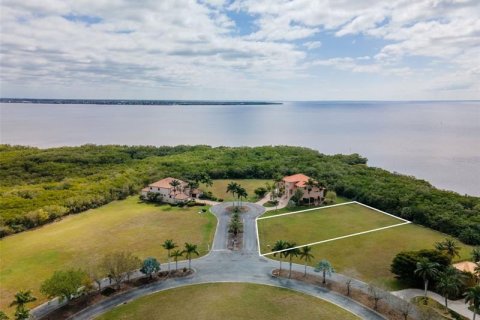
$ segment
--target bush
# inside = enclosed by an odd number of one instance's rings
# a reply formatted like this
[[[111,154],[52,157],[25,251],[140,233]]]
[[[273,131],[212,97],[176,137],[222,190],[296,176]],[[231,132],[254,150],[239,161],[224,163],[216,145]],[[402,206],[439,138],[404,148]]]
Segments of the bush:
[[[264,187],[259,187],[254,190],[254,192],[258,198],[262,198],[267,194],[268,190]]]

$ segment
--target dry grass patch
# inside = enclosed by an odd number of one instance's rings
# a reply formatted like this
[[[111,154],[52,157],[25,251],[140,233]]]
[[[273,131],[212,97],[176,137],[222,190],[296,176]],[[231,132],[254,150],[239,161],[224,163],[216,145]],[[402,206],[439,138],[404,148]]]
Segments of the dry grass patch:
[[[216,222],[215,216],[208,214],[199,214],[200,207],[182,208],[139,203],[137,197],[132,197],[125,200],[113,202],[100,208],[69,216],[61,221],[5,238],[0,241],[1,260],[0,265],[0,309],[5,310],[15,293],[21,289],[31,289],[38,300],[30,306],[40,304],[46,300],[38,291],[41,283],[55,271],[73,267],[81,267],[90,262],[100,260],[106,253],[119,250],[127,250],[142,258],[154,256],[162,263],[166,262],[166,252],[161,246],[164,240],[172,239],[182,247],[185,241],[197,244],[202,255],[207,253],[208,247],[213,238]]]

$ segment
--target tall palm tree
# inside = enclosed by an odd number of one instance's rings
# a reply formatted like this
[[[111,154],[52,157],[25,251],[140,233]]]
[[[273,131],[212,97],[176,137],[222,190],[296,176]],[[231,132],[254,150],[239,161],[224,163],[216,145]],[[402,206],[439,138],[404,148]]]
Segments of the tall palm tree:
[[[175,179],[170,182],[170,187],[171,185],[174,191],[174,196],[178,190],[178,188],[181,184],[179,180],[178,180]]]
[[[440,273],[440,274],[437,280],[436,288],[440,294],[444,297],[445,301],[445,307],[448,312],[448,297],[458,295],[463,284],[461,278],[459,274],[456,270],[451,270],[455,272],[448,272],[450,271]]]
[[[428,285],[430,279],[434,279],[439,273],[439,269],[440,265],[425,258],[424,258],[418,262],[417,263],[415,271],[414,270],[415,275],[416,275],[422,278],[424,283],[424,288],[425,298],[427,297]]]
[[[178,270],[178,258],[182,257],[183,255],[183,251],[177,250],[175,250],[170,253],[170,257],[173,257],[175,262],[175,270]]]
[[[316,182],[312,179],[308,179],[308,180],[305,184],[307,187],[307,192],[309,196],[309,207],[311,203],[310,191],[311,192],[316,185]]]
[[[286,248],[288,249],[283,252],[285,252],[284,256],[289,258],[289,273],[288,278],[291,278],[292,266],[292,261],[293,257],[297,257],[299,255],[300,251],[298,248],[294,248],[296,247],[296,243],[294,242],[291,243],[287,242]]]
[[[304,263],[305,268],[304,275],[305,277],[307,273],[307,266],[308,262],[311,262],[315,255],[311,254],[312,247],[308,246],[305,246],[300,249],[299,256],[301,260],[305,260],[305,265]]]
[[[240,186],[239,186],[237,190],[237,195],[240,201],[248,196],[248,192],[247,194],[246,189]],[[242,205],[241,201],[240,203],[240,207]]]
[[[185,246],[183,252],[185,255],[185,256],[189,261],[189,269],[191,269],[191,261],[192,257],[195,253],[198,257],[199,253],[197,249],[197,245],[195,244],[187,243],[186,241]]]
[[[322,284],[326,284],[326,277],[327,273],[330,277],[335,271],[333,267],[329,261],[325,259],[322,259],[317,265],[314,271],[317,272],[322,272],[323,278]]]
[[[177,247],[173,240],[169,239],[168,240],[164,240],[166,241],[162,244],[162,246],[166,251],[167,249],[168,265],[168,271],[170,274],[170,254],[171,250]]]
[[[231,181],[227,186],[226,192],[232,194],[232,197],[235,197],[235,193],[236,194],[239,187],[239,185],[235,182]],[[235,201],[234,204],[235,206]]]
[[[272,248],[273,256],[276,257],[278,253],[279,257],[280,266],[279,269],[281,273],[282,267],[282,258],[285,254],[283,250],[285,250],[287,247],[287,242],[282,240],[277,240]]]
[[[471,306],[473,306],[473,316],[472,320],[475,320],[476,316],[476,314],[480,312],[480,285],[476,285],[478,286],[468,288],[464,294],[465,299],[465,303],[467,303]]]
[[[452,259],[455,257],[460,257],[459,253],[461,248],[458,246],[456,241],[452,239],[446,238],[443,242],[439,242],[435,244],[436,249],[444,252]]]

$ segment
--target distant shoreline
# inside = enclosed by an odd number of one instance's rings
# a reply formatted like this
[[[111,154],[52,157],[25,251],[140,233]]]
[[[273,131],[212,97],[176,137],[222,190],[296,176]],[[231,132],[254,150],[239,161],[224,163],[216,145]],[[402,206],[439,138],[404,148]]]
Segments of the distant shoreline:
[[[11,98],[0,98],[0,103],[4,103],[47,104],[78,104],[111,105],[181,105],[247,105],[278,105],[283,104],[280,102],[256,101],[215,101],[193,100],[131,100],[109,99],[33,99]]]

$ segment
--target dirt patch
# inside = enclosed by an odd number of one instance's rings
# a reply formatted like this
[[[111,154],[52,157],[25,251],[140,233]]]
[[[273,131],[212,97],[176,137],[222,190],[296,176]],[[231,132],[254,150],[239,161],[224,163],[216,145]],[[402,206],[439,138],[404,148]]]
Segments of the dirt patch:
[[[326,284],[323,284],[323,277],[316,275],[307,273],[306,277],[303,272],[292,271],[291,278],[292,279],[312,284],[338,293],[342,295],[347,296],[361,304],[373,309],[374,309],[374,299],[368,294],[358,289],[350,288],[349,295],[346,283],[339,283],[327,278],[326,280]],[[389,298],[383,298],[378,302],[376,311],[391,320],[404,320],[405,318],[398,309],[396,310],[389,306],[384,300]],[[279,269],[274,269],[272,275],[276,277],[288,278],[289,271],[284,269],[280,273]],[[409,320],[414,318],[408,317]]]
[[[236,212],[241,213],[247,212],[250,209],[246,206],[228,206],[230,207],[226,207],[225,210],[230,213]]]
[[[239,232],[236,236],[232,233],[230,231],[228,234],[228,243],[227,248],[230,250],[237,251],[242,249],[243,247],[243,232]]]
[[[177,270],[172,270],[171,272],[165,271],[160,272],[151,278],[149,277],[143,277],[124,282],[118,290],[113,286],[103,287],[101,292],[97,291],[93,291],[76,299],[72,300],[66,305],[54,311],[41,319],[48,320],[63,320],[68,318],[88,307],[126,292],[157,282],[163,281],[169,278],[179,278],[188,276],[193,274],[193,270],[186,270],[181,269]]]

